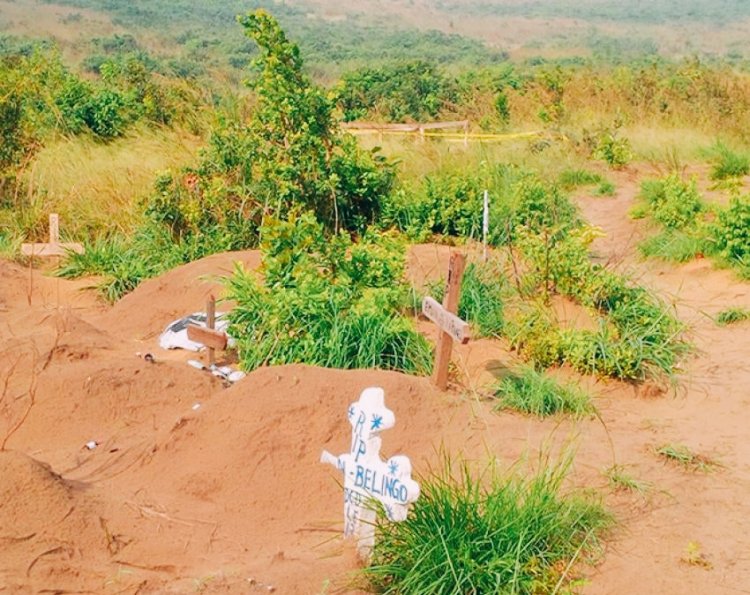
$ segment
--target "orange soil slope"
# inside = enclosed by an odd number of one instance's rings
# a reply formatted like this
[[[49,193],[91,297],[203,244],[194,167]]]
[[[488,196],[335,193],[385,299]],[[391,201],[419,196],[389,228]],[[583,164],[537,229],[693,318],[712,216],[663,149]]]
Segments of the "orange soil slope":
[[[639,265],[643,280],[676,301],[680,315],[691,323],[698,353],[685,363],[685,374],[677,394],[655,397],[622,383],[585,380],[595,393],[602,419],[538,421],[510,413],[495,413],[483,397],[486,385],[514,361],[499,341],[476,341],[455,352],[464,383],[446,395],[435,392],[427,380],[390,372],[325,370],[304,366],[259,369],[231,388],[156,349],[156,337],[166,323],[176,317],[202,308],[208,292],[219,288],[201,281],[203,275],[227,273],[236,259],[257,266],[257,253],[215,255],[148,282],[111,309],[100,305],[78,284],[35,275],[32,304],[27,300],[28,270],[0,261],[0,441],[17,425],[0,457],[0,592],[79,591],[105,592],[262,592],[307,593],[351,589],[350,574],[357,567],[352,551],[340,540],[342,497],[335,470],[317,462],[322,449],[343,453],[349,442],[345,408],[366,386],[384,386],[388,405],[396,412],[397,426],[383,435],[383,455],[406,453],[421,474],[440,462],[440,449],[483,463],[491,456],[510,464],[523,455],[573,442],[578,450],[571,482],[601,489],[623,524],[612,536],[602,565],[589,573],[591,593],[750,591],[750,537],[747,532],[750,447],[745,439],[748,416],[750,324],[719,329],[707,316],[728,305],[749,304],[749,287],[702,262],[677,269]],[[650,449],[665,442],[683,442],[700,452],[718,457],[726,467],[714,474],[694,474],[663,463]],[[448,249],[421,245],[410,252],[410,275],[417,280],[436,277],[445,267]],[[646,495],[610,493],[600,470],[614,463],[627,464],[629,473],[655,486]],[[681,562],[691,541],[699,543],[712,568]],[[598,247],[604,260],[623,247],[616,240]],[[158,355],[153,365],[134,354],[149,349]],[[609,204],[626,208],[627,194]],[[599,224],[616,224],[610,212]],[[92,439],[99,444],[93,451],[83,446]]]

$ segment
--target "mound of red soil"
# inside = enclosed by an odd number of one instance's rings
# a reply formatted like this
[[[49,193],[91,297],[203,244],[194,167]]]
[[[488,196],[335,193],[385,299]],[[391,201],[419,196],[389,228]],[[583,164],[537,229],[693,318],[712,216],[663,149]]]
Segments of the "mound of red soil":
[[[208,296],[213,293],[219,300],[225,292],[220,278],[231,275],[236,264],[240,263],[249,269],[256,269],[260,264],[260,253],[256,251],[241,251],[213,255],[176,268],[156,278],[145,281],[132,292],[116,303],[113,308],[99,319],[97,323],[111,332],[138,339],[148,339],[158,336],[169,322],[196,311],[204,311]],[[217,309],[223,309],[221,303]]]

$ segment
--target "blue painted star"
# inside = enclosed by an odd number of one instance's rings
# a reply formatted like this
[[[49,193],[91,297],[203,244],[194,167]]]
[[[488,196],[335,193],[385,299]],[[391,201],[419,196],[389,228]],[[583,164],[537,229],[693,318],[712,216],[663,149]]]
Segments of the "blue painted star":
[[[399,467],[397,463],[394,461],[389,464],[389,473],[392,475],[396,475],[397,472]]]
[[[371,430],[380,429],[382,425],[383,421],[383,420],[382,416],[374,414],[373,413],[373,417],[371,426]]]

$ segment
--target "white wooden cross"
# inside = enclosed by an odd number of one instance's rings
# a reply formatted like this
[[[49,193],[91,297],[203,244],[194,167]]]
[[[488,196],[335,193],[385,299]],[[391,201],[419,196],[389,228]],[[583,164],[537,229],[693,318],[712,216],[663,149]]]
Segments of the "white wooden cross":
[[[348,419],[352,427],[352,438],[350,452],[337,457],[327,451],[322,451],[321,462],[332,464],[344,473],[344,537],[349,538],[354,537],[357,541],[357,548],[361,558],[368,559],[374,545],[374,534],[376,511],[368,501],[373,500],[382,503],[389,521],[402,521],[406,519],[409,504],[417,500],[420,492],[419,486],[411,477],[412,466],[408,457],[401,455],[394,456],[385,461],[380,458],[381,439],[378,433],[395,425],[395,417],[392,411],[386,408],[384,401],[384,392],[382,388],[366,388],[361,394],[359,400],[351,404],[348,410]]]
[[[28,256],[46,257],[55,256],[59,257],[65,255],[68,251],[79,253],[83,253],[84,249],[82,245],[78,243],[61,243],[59,233],[59,218],[58,214],[54,213],[49,216],[49,243],[26,243],[22,244],[22,254]]]
[[[437,347],[432,378],[433,383],[441,390],[445,390],[447,385],[450,359],[454,340],[465,345],[470,339],[470,329],[468,324],[456,315],[460,294],[461,282],[465,266],[465,255],[455,252],[451,255],[447,283],[442,306],[434,299],[428,296],[423,299],[422,310],[424,315],[441,329]]]

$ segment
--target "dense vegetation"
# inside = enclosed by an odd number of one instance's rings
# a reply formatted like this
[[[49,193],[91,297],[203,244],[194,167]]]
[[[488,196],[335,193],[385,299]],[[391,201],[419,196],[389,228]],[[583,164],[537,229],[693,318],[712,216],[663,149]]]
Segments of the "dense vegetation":
[[[482,479],[476,479],[465,465],[457,469],[448,463],[444,468],[421,482],[421,493],[406,521],[397,523],[379,522],[372,565],[365,572],[376,592],[413,594],[492,593],[541,593],[554,592],[572,580],[571,566],[596,552],[599,536],[612,521],[598,503],[580,494],[563,492],[562,484],[569,464],[552,465],[546,461],[539,470],[529,478],[501,474],[492,468]]]
[[[137,34],[116,33],[82,42],[75,67],[54,44],[4,36],[0,43],[0,252],[16,256],[20,239],[42,239],[48,212],[61,208],[87,251],[67,258],[58,273],[67,276],[98,275],[102,293],[113,302],[145,280],[179,264],[226,250],[258,248],[262,255],[261,271],[236,270],[225,282],[235,307],[230,316],[241,365],[246,369],[296,362],[340,368],[382,368],[423,375],[431,371],[431,345],[416,329],[414,308],[421,292],[442,298],[443,283],[410,288],[404,275],[407,244],[426,241],[470,246],[482,238],[483,193],[490,193],[488,258],[473,258],[466,269],[458,309],[478,336],[503,341],[525,362],[493,386],[496,409],[514,409],[539,418],[558,413],[581,417],[596,412],[588,395],[574,385],[555,382],[545,369],[563,365],[578,373],[633,382],[676,374],[689,346],[672,308],[617,267],[593,257],[591,246],[601,232],[585,223],[571,193],[605,201],[649,165],[633,215],[654,232],[639,246],[643,255],[681,262],[706,255],[750,278],[750,196],[746,177],[750,171],[750,77],[738,60],[719,62],[696,57],[667,59],[648,43],[607,40],[591,33],[592,57],[511,59],[505,52],[459,35],[390,27],[352,17],[346,27],[309,16],[307,4],[274,4],[274,9],[301,43],[291,42],[277,20],[261,9],[242,16],[229,34],[229,23],[248,3],[63,0],[67,5],[101,10]],[[608,519],[599,505],[562,491],[564,468],[543,468],[529,479],[490,476],[479,482],[466,472],[439,474],[423,483],[423,492],[406,523],[381,525],[373,565],[365,571],[375,589],[390,592],[547,592],[565,585],[576,562],[593,548]],[[78,149],[81,163],[95,150],[108,170],[112,149],[137,154],[116,167],[117,185],[130,185],[133,168],[186,140],[185,156],[154,176],[127,201],[128,220],[100,212],[113,193],[95,180],[89,200],[54,197],[37,169],[58,152]],[[340,123],[357,119],[398,122],[469,118],[474,140],[508,140],[516,130],[528,135],[510,145],[458,146],[447,141],[382,139],[383,148],[345,133]],[[470,1],[461,9],[481,15],[535,14],[550,17],[586,10],[586,19],[620,18],[655,24],[674,14],[664,1],[652,2],[637,14],[631,5],[587,1],[552,3],[532,0],[502,5]],[[554,313],[560,302],[580,310],[590,324],[567,324]],[[750,316],[745,308],[729,308],[716,315],[718,325],[740,324]],[[705,180],[684,175],[684,159],[705,163]],[[721,19],[710,9],[690,3],[694,18]],[[142,138],[161,139],[149,153],[139,154]],[[745,15],[738,3],[725,2],[725,14]],[[144,30],[164,41],[164,48],[145,41]],[[440,2],[438,11],[458,11],[458,3]],[[65,17],[83,24],[90,12]],[[706,198],[703,181],[719,199]],[[73,194],[80,176],[64,187]]]

